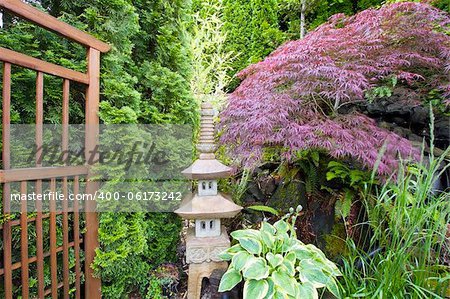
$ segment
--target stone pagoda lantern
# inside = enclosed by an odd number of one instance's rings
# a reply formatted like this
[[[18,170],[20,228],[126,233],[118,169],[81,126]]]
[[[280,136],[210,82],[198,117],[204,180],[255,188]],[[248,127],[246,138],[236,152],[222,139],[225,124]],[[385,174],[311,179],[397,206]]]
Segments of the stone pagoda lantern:
[[[227,269],[228,264],[217,257],[221,252],[230,247],[230,240],[226,231],[225,227],[221,226],[221,218],[232,218],[241,211],[242,207],[235,204],[229,196],[218,192],[217,179],[228,177],[232,170],[215,159],[216,146],[214,140],[214,111],[212,105],[208,103],[203,103],[201,109],[200,137],[197,148],[200,153],[199,159],[181,173],[189,179],[198,181],[197,193],[192,193],[186,196],[179,207],[175,212],[184,219],[195,221],[195,228],[189,227],[186,238],[186,261],[189,265],[188,292],[188,299],[199,299],[203,278],[208,278],[215,269]]]

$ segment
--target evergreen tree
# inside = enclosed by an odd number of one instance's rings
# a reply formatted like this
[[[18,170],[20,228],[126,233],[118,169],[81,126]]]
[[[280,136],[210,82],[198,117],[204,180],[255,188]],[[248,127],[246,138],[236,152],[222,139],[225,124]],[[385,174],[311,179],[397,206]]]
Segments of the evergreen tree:
[[[247,1],[233,0],[223,0],[224,10],[224,30],[227,32],[228,42],[226,46],[226,50],[238,54],[237,59],[233,62],[230,74],[232,76],[249,65],[257,62],[261,60],[286,40],[286,35],[279,29],[279,19],[278,0],[251,0]],[[237,84],[237,79],[229,86],[234,89]]]
[[[190,58],[184,29],[190,17],[190,5],[184,1],[77,0],[73,1],[43,0],[38,4],[34,1],[29,2],[54,16],[111,44],[112,48],[110,52],[102,56],[100,118],[105,123],[171,123],[195,125],[197,121],[196,104],[190,92]],[[122,298],[132,292],[137,292],[144,296],[148,292],[154,293],[150,288],[149,271],[161,263],[175,261],[181,223],[177,216],[171,213],[100,213],[99,247],[94,266],[101,278],[104,298]],[[80,71],[85,71],[85,49],[33,25],[8,16],[4,18],[6,27],[0,33],[0,44],[5,47]],[[21,123],[34,123],[34,101],[30,101],[35,89],[35,72],[22,69],[13,69],[13,121]],[[62,81],[46,75],[45,88],[45,122],[60,123]],[[73,83],[71,91],[70,111],[71,123],[83,123],[84,111],[84,87]]]

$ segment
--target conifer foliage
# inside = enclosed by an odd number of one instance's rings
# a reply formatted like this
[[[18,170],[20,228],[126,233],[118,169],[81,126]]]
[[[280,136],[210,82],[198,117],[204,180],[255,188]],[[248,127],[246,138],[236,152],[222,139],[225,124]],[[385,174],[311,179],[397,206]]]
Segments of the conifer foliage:
[[[244,81],[230,96],[228,105],[221,116],[222,142],[231,146],[230,150],[247,166],[252,166],[262,158],[265,148],[274,147],[282,149],[284,159],[292,160],[296,152],[309,149],[325,150],[333,158],[353,158],[369,169],[374,166],[379,151],[386,140],[387,145],[378,170],[380,174],[387,174],[394,168],[399,154],[404,158],[417,153],[409,141],[393,133],[377,127],[375,121],[357,112],[340,113],[342,107],[365,99],[365,93],[389,80],[394,80],[412,92],[421,91],[439,90],[445,99],[449,100],[450,36],[444,32],[450,30],[450,17],[445,13],[426,4],[406,2],[383,6],[379,9],[369,9],[350,17],[338,14],[301,40],[288,42],[281,46],[263,61],[250,66],[237,75]]]

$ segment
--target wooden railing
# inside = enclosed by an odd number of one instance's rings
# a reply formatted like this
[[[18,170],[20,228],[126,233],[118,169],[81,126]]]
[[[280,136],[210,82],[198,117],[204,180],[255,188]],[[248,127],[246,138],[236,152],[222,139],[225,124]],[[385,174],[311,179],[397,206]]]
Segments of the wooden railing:
[[[28,216],[26,201],[22,202],[20,220],[9,220],[11,183],[20,182],[20,194],[27,194],[27,186],[34,183],[36,193],[42,192],[42,182],[49,179],[52,192],[56,189],[57,179],[61,181],[63,192],[67,194],[70,180],[73,184],[73,193],[77,195],[80,191],[80,176],[86,176],[86,186],[85,193],[94,194],[98,187],[96,183],[89,180],[89,165],[79,166],[42,167],[40,163],[36,161],[36,167],[23,169],[11,169],[10,126],[11,98],[11,64],[36,71],[36,132],[35,141],[37,148],[41,147],[43,142],[42,126],[44,121],[44,73],[63,79],[62,92],[62,107],[61,123],[68,126],[69,120],[70,82],[74,81],[86,85],[85,123],[90,129],[85,132],[85,146],[86,154],[97,146],[98,122],[98,115],[100,84],[100,54],[110,51],[109,45],[33,7],[18,0],[0,0],[0,8],[78,43],[85,46],[87,50],[87,73],[82,73],[10,50],[0,47],[0,60],[3,64],[2,123],[2,134],[3,146],[2,150],[3,168],[0,172],[0,181],[3,185],[3,212],[5,221],[1,227],[3,231],[3,266],[0,273],[3,277],[5,298],[9,299],[13,298],[13,271],[21,269],[21,298],[30,298],[29,264],[36,263],[37,275],[37,298],[44,298],[49,295],[53,298],[69,298],[70,289],[69,276],[69,248],[73,248],[75,255],[75,298],[85,298],[94,299],[101,298],[101,283],[99,278],[94,277],[90,266],[93,261],[98,243],[98,223],[97,214],[93,212],[85,212],[86,233],[82,239],[80,235],[79,212],[76,200],[70,209],[65,201],[63,212],[52,211],[43,214],[39,201],[36,202],[37,213],[32,218]],[[20,262],[12,262],[12,230],[13,226],[20,226],[21,230]],[[28,248],[29,244],[28,227],[31,223],[36,225],[36,256],[29,256]],[[43,221],[48,219],[50,226],[50,250],[44,253],[43,234]],[[47,256],[50,260],[51,286],[47,290],[44,279],[44,260]],[[84,243],[85,259],[84,269],[85,283],[84,296],[81,289],[81,270],[80,249]],[[63,245],[57,247],[57,217],[62,217]],[[62,253],[63,281],[58,281],[57,256]],[[69,140],[67,131],[63,131],[61,142],[63,150],[67,149]],[[89,200],[87,211],[95,211],[95,202]],[[73,227],[69,227],[69,213],[73,213]],[[69,231],[73,231],[73,241],[69,242]]]

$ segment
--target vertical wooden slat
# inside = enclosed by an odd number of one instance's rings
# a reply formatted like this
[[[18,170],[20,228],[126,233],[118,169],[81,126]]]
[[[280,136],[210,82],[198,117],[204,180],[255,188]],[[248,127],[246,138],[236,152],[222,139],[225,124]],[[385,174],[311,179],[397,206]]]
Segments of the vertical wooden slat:
[[[89,47],[87,56],[88,62],[88,68],[89,84],[86,91],[86,118],[85,155],[87,159],[92,151],[96,148],[99,129],[98,127],[99,123],[98,113],[99,105],[100,81],[100,51]],[[99,245],[98,240],[98,218],[95,209],[96,205],[95,201],[87,201],[86,206],[86,218],[85,251],[85,273],[86,277],[85,290],[86,294],[89,294],[89,298],[96,299],[101,299],[101,280],[93,275],[93,270],[90,265],[94,262],[95,250]],[[91,181],[88,174],[86,189],[86,194],[95,194],[99,187],[98,182]]]
[[[63,287],[63,299],[69,299],[69,293],[70,289],[69,282],[69,234],[68,211],[68,182],[67,177],[63,177],[63,193],[64,197],[63,206]],[[69,111],[69,94],[70,84],[69,80],[65,79],[63,83],[63,92],[62,115],[62,147],[63,153],[67,153],[68,149],[68,133]],[[67,158],[67,154],[64,154],[65,165],[68,165],[66,158]]]
[[[75,199],[73,204],[74,214],[73,226],[74,238],[74,243],[75,265],[75,298],[80,299],[81,293],[81,272],[80,257],[80,239],[79,216],[79,205],[75,195],[79,194],[79,177],[75,175],[74,180],[74,188],[73,192]]]
[[[21,228],[21,274],[22,294],[22,298],[27,299],[29,296],[29,272],[28,257],[29,259],[28,252],[28,228],[27,205],[27,201],[22,199],[21,204],[20,226]],[[27,184],[26,180],[21,182],[20,190],[21,196],[27,196]]]
[[[43,239],[43,231],[42,208],[42,201],[36,201],[36,209],[37,213],[36,218],[36,247],[38,288],[38,298],[44,298],[45,289],[44,270],[44,262]],[[38,71],[36,79],[36,125],[35,140],[37,149],[41,148],[43,143],[42,139],[43,133],[43,103],[44,81],[43,73],[39,72]],[[42,180],[37,180],[35,188],[37,194],[42,194]],[[41,151],[37,150],[36,153],[36,167],[43,166],[40,160],[41,156]]]
[[[10,113],[11,91],[11,65],[8,63],[3,63],[3,89],[2,98],[3,96],[2,105],[2,137],[3,147],[2,151],[3,169],[10,169]],[[11,256],[12,256],[11,247],[11,230],[10,221],[7,219],[3,225],[3,238],[4,286],[5,298],[8,299],[12,298],[12,272],[11,265],[12,261]],[[3,186],[3,213],[6,215],[10,213],[10,184],[6,182]]]
[[[51,294],[53,299],[58,299],[58,291],[57,268],[57,242],[56,219],[56,202],[54,199],[50,199],[50,228],[49,226],[50,232],[50,250],[51,284]],[[52,178],[50,182],[50,191],[54,193],[56,190],[56,179]]]

